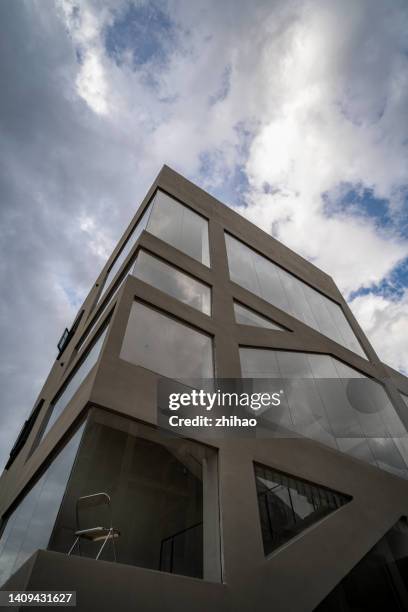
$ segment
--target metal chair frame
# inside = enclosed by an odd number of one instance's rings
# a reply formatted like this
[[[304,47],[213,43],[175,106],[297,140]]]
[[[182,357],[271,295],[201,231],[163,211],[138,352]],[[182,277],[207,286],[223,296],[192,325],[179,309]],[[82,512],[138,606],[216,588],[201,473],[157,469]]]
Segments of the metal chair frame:
[[[67,554],[70,556],[78,543],[79,554],[81,557],[81,549],[80,544],[81,538],[94,542],[104,540],[94,560],[98,560],[108,541],[111,540],[112,544],[114,560],[116,563],[117,559],[115,539],[120,536],[120,531],[113,526],[113,520],[111,506],[111,497],[105,492],[99,492],[78,498],[76,502],[76,527],[75,534],[76,538],[73,543]],[[97,526],[80,530],[80,519],[79,514],[81,506],[86,507],[102,505],[103,503],[109,507],[110,523],[109,527]]]

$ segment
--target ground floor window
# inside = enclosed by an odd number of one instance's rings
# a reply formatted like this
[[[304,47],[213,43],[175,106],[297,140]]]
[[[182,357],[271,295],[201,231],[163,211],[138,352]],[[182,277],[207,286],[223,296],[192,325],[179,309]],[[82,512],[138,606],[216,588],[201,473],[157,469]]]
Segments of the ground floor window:
[[[9,518],[0,540],[0,584],[4,583],[38,548],[45,548],[67,554],[78,555],[123,563],[146,568],[216,581],[220,580],[220,563],[217,452],[214,448],[160,431],[156,428],[97,409],[92,409],[86,421],[29,491]],[[86,534],[77,541],[76,532],[85,530]],[[106,539],[106,532],[112,528],[110,537]]]

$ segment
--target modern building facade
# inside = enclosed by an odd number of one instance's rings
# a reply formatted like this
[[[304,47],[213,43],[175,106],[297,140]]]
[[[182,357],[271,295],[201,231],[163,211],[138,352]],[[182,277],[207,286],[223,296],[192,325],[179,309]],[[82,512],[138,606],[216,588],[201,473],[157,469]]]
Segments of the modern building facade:
[[[77,609],[244,611],[263,610],[289,611],[408,610],[408,379],[381,362],[330,277],[169,168],[164,166],[80,309],[72,327],[61,338],[58,357],[13,448],[0,481],[0,586],[6,590],[77,591]],[[264,379],[286,381],[292,392],[276,414],[277,436],[224,436],[209,438],[193,428],[189,437],[166,435],[158,426],[157,399],[158,379]],[[76,530],[100,529],[95,537],[75,537]],[[308,382],[296,396],[297,380]]]

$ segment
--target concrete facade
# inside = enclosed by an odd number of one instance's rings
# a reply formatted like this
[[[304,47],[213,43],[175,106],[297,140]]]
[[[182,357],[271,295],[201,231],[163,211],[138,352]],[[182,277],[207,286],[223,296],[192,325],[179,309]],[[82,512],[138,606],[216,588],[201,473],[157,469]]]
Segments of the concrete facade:
[[[169,168],[164,166],[117,247],[81,307],[84,312],[71,341],[54,365],[37,401],[44,400],[40,412],[24,446],[0,480],[0,513],[5,519],[49,459],[69,435],[71,429],[90,405],[152,424],[156,423],[156,393],[158,374],[119,359],[119,354],[131,306],[136,297],[213,336],[216,352],[216,374],[218,378],[240,378],[241,372],[238,349],[240,345],[329,354],[383,383],[404,425],[408,430],[408,410],[399,392],[408,394],[408,379],[381,362],[331,278],[327,275]],[[408,482],[312,440],[304,439],[236,439],[200,440],[218,449],[219,513],[222,580],[217,583],[132,566],[63,555],[52,551],[38,551],[2,588],[37,590],[77,590],[78,609],[121,610],[264,610],[266,606],[281,612],[312,611],[319,603],[400,517],[408,515]],[[112,312],[109,328],[98,362],[45,438],[37,445],[43,420],[55,395],[75,365],[78,352],[75,347],[99,314],[94,308],[105,277],[117,253],[158,188],[209,219],[209,238],[211,267],[207,267],[144,230],[127,260],[141,247],[212,286],[212,317],[207,316],[130,275],[110,304],[100,306],[105,312],[85,342],[90,342],[107,316]],[[366,360],[229,280],[224,234],[225,230],[339,304],[368,356]],[[253,470],[254,461],[352,496],[352,501],[266,558],[263,549]],[[290,333],[236,324],[233,309],[234,299],[290,329]]]

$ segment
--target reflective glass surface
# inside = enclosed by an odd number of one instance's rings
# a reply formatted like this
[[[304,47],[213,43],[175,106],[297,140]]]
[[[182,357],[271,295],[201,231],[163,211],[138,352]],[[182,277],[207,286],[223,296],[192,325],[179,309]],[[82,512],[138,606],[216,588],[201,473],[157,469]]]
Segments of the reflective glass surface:
[[[0,586],[38,549],[47,548],[79,444],[83,429],[83,425],[65,446],[40,478],[28,492],[10,516],[0,538]]]
[[[327,355],[278,350],[240,347],[242,378],[259,379],[259,388],[254,384],[254,391],[262,391],[267,380],[279,380],[278,387],[284,390],[280,407],[267,416],[269,423],[286,428],[290,437],[293,432],[309,437],[404,478],[408,478],[408,434],[382,385],[336,359]]]
[[[315,612],[380,612],[389,611],[402,612],[408,609],[408,528],[406,519],[400,519],[362,559],[315,609]]]
[[[93,331],[97,328],[99,323],[103,318],[115,298],[127,277],[132,264],[129,264],[124,272],[123,272],[114,289],[110,294],[109,298],[101,307],[94,321],[89,328],[88,328],[79,341],[76,348],[77,348],[78,352],[81,352],[85,344],[87,339],[92,335]]]
[[[213,370],[212,338],[206,334],[198,331],[162,313],[139,302],[134,302],[130,314],[120,354],[121,358],[134,364],[139,365],[171,378],[213,378]]]
[[[151,255],[145,251],[139,250],[132,274],[143,281],[150,284],[177,299],[209,315],[211,314],[211,291],[209,287],[203,283],[197,280],[158,258]]]
[[[156,194],[152,202],[152,210],[147,228],[150,233],[154,235],[207,266],[210,266],[209,255],[208,230],[208,221],[204,218],[187,207],[181,204],[171,197],[159,190]]]
[[[322,294],[291,274],[257,253],[252,249],[230,235],[225,233],[230,275],[231,280],[279,308],[342,345],[365,358],[366,356],[340,306]]]
[[[74,541],[75,529],[84,529],[112,523],[121,534],[115,541],[116,562],[201,578],[204,574],[204,559],[203,524],[209,518],[207,529],[211,531],[215,516],[207,516],[208,496],[216,496],[217,482],[211,475],[210,464],[216,460],[216,451],[185,439],[163,436],[156,429],[96,410],[90,418],[49,546],[53,550],[66,552]],[[76,502],[82,496],[90,495],[102,491],[110,496],[109,508],[93,507],[80,511],[76,522]],[[102,543],[81,540],[80,555],[94,558]],[[101,559],[111,562],[114,558],[113,544],[109,542],[102,553]],[[72,553],[80,554],[77,546]],[[203,491],[203,478],[207,484]]]
[[[145,229],[148,222],[151,210],[152,204],[150,204],[133,230],[127,241],[113,263],[108,273],[104,283],[103,289],[98,299],[98,303],[101,301],[116,275],[129,255],[144,229]]]
[[[279,330],[284,330],[281,326],[277,325],[267,318],[257,313],[251,309],[237,302],[234,302],[234,308],[235,318],[237,323],[252,326],[262,327],[270,329]]]
[[[275,549],[282,545],[307,528],[343,505],[352,499],[340,493],[295,478],[261,465],[255,464],[255,473],[258,504],[265,555],[269,554]]]
[[[95,364],[98,359],[108,328],[106,326],[104,330],[100,335],[83,360],[76,368],[62,392],[57,399],[51,406],[51,412],[47,424],[43,433],[42,438],[46,435],[59,416],[61,415],[63,411]]]

